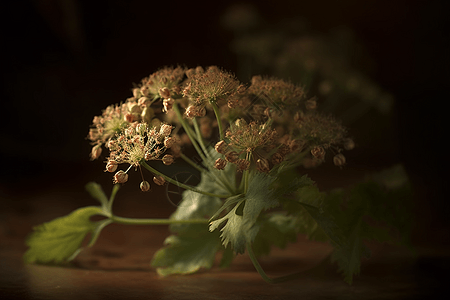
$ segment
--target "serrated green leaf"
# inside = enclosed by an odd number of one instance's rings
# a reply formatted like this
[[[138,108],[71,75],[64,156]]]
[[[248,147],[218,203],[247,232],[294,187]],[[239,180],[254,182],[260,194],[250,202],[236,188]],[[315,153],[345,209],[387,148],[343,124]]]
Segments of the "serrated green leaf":
[[[220,236],[223,242],[223,246],[226,247],[230,244],[234,251],[241,254],[245,252],[245,249],[247,242],[252,242],[259,229],[259,227],[244,221],[245,220],[244,215],[237,214],[237,210],[240,205],[244,203],[245,198],[235,205],[235,206],[228,214],[221,218],[217,220],[211,222],[209,229],[212,232],[217,229],[221,225],[226,222],[226,223],[221,229],[221,234]]]
[[[252,177],[246,195],[238,203],[237,200],[241,197],[227,201],[220,211],[227,209],[231,209],[228,214],[221,218],[210,223],[210,231],[215,230],[225,223],[225,225],[221,228],[223,245],[227,247],[229,243],[236,253],[244,253],[246,244],[253,241],[259,230],[259,226],[256,222],[262,211],[274,208],[280,205],[279,201],[283,196],[292,192],[303,186],[311,184],[311,181],[305,176],[299,178],[293,177],[281,179],[264,173],[256,172]],[[238,211],[243,206],[242,213]],[[234,203],[234,208],[231,208]]]
[[[41,263],[45,264],[52,263],[62,263],[74,258],[81,250],[81,245],[87,234],[92,233],[97,229],[98,223],[90,221],[89,218],[94,215],[103,215],[102,208],[91,206],[78,209],[66,216],[58,218],[46,223],[37,226],[27,239],[26,243],[29,248],[25,254],[24,259],[26,263]]]

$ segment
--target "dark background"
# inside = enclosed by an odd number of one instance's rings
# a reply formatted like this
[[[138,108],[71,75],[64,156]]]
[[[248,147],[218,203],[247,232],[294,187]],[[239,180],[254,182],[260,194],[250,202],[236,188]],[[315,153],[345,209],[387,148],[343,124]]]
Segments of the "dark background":
[[[0,135],[2,166],[0,178],[0,199],[9,205],[40,191],[62,186],[82,194],[84,183],[94,180],[103,183],[111,183],[110,174],[102,173],[103,165],[101,161],[89,162],[90,147],[86,137],[93,117],[108,105],[122,101],[131,95],[131,85],[163,66],[184,64],[188,67],[218,65],[230,71],[238,69],[236,56],[229,48],[234,36],[221,25],[220,18],[227,8],[239,1],[178,2],[172,1],[35,1],[8,1],[1,10],[1,39],[2,43],[1,68],[1,128]],[[376,65],[371,78],[395,96],[394,121],[386,135],[391,137],[356,153],[349,167],[370,168],[403,161],[422,202],[418,202],[429,219],[427,226],[442,225],[450,207],[443,194],[444,172],[447,158],[445,115],[448,93],[448,33],[445,29],[449,22],[442,2],[434,1],[350,0],[336,1],[242,1],[254,4],[269,26],[287,18],[303,16],[314,30],[325,33],[335,27],[346,26],[353,30],[359,42],[364,45]],[[375,128],[366,127],[362,133],[355,130],[355,135],[370,136]]]

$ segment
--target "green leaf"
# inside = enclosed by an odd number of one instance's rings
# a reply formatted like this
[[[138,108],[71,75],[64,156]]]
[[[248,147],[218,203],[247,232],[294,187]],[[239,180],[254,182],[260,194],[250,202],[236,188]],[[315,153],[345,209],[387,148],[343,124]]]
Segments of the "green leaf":
[[[237,214],[237,209],[243,204],[246,199],[245,198],[239,202],[228,214],[221,218],[210,223],[209,230],[212,232],[218,228],[221,225],[226,222],[226,223],[221,229],[221,237],[224,247],[226,247],[230,244],[235,252],[241,254],[245,252],[247,242],[252,241],[256,235],[260,227],[255,226],[251,223],[245,221],[244,215]],[[245,212],[245,206],[244,209]]]
[[[154,256],[151,263],[152,267],[157,267],[157,271],[159,275],[164,276],[175,274],[188,274],[196,272],[201,268],[211,268],[214,262],[215,256],[217,252],[221,247],[220,239],[217,233],[211,233],[208,231],[206,225],[202,231],[196,230],[194,236],[193,234],[189,235],[182,234],[178,235],[172,235],[166,238],[165,243],[166,247],[157,251]]]
[[[34,228],[34,232],[28,237],[26,243],[29,248],[25,254],[24,259],[26,263],[44,263],[42,264],[55,263],[57,264],[69,261],[74,258],[81,250],[81,245],[87,234],[94,233],[90,245],[92,245],[100,231],[103,227],[107,225],[105,221],[95,222],[90,221],[89,218],[94,215],[103,215],[103,210],[99,207],[90,206],[78,209],[66,216],[58,218],[46,223],[40,225]]]
[[[213,231],[225,223],[221,229],[221,238],[225,247],[231,244],[232,249],[237,253],[244,253],[247,242],[252,242],[259,230],[259,225],[256,224],[261,212],[276,207],[280,205],[279,200],[285,195],[293,192],[300,187],[311,184],[311,180],[305,176],[301,177],[280,178],[263,173],[257,172],[252,177],[246,195],[232,198],[227,200],[220,210],[220,212],[228,208],[229,212],[223,217],[210,223],[210,231]],[[242,207],[242,214],[240,210]]]
[[[287,215],[284,213],[274,213],[268,216],[265,216],[258,221],[260,229],[254,240],[252,247],[256,256],[264,255],[268,255],[273,245],[284,250],[288,243],[292,243],[296,241],[298,232],[298,228],[297,219],[293,216]]]
[[[102,205],[102,207],[106,207],[108,203],[108,199],[103,190],[100,184],[93,182],[89,182],[85,187],[89,194],[94,198],[99,201]]]
[[[193,273],[203,268],[211,268],[214,262],[216,253],[221,250],[225,250],[221,245],[219,233],[210,233],[206,224],[172,224],[169,229],[173,234],[166,238],[165,243],[165,247],[157,251],[152,260],[151,265],[157,268],[157,272],[162,276],[177,274],[188,274]],[[182,195],[182,200],[176,210],[170,218],[174,220],[184,220],[204,218],[209,219],[218,211],[222,204],[222,202],[219,198],[197,193],[189,190],[185,190]],[[220,194],[227,194],[219,184],[208,176],[202,174],[201,180],[197,188],[204,191]]]
[[[231,264],[235,256],[235,255],[231,247],[227,247],[223,252],[223,254],[220,262],[219,267],[224,268],[229,267]]]

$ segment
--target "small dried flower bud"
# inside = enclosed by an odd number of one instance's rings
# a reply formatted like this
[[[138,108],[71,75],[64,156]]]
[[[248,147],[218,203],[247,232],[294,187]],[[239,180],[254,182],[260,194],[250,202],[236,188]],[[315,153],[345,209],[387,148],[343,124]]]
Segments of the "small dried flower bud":
[[[197,117],[204,117],[206,114],[206,108],[204,107],[202,107],[198,109],[197,112]]]
[[[140,189],[144,192],[150,191],[151,188],[150,183],[146,181],[142,181],[140,184]]]
[[[256,162],[256,168],[261,172],[262,172],[266,173],[270,171],[270,168],[269,163],[267,159],[261,158],[263,159],[258,159]]]
[[[136,120],[136,116],[130,113],[126,113],[124,117],[125,121],[132,123],[133,122]]]
[[[153,179],[153,180],[156,184],[161,186],[165,184],[165,182],[166,182],[164,178],[160,176],[155,176]]]
[[[250,161],[249,161],[245,159],[238,159],[236,163],[237,166],[239,171],[243,171],[248,169],[250,165]]]
[[[114,175],[114,179],[113,182],[116,183],[123,183],[127,182],[128,178],[128,174],[126,173],[122,170],[120,170]]]
[[[151,151],[147,151],[144,155],[144,159],[147,161],[150,160],[155,159],[155,157],[154,153],[150,152]]]
[[[146,106],[150,104],[151,102],[149,98],[147,97],[140,97],[138,100],[138,105],[141,106]]]
[[[171,165],[174,161],[174,157],[171,155],[167,154],[162,158],[162,162],[166,165]]]
[[[247,122],[243,119],[237,119],[235,122],[236,127],[242,127],[247,125]]]
[[[227,160],[229,162],[233,163],[237,162],[237,161],[239,158],[239,154],[235,151],[231,151],[225,154],[226,161]]]
[[[112,150],[117,146],[117,142],[115,140],[111,140],[111,139],[106,143],[106,147],[111,150]]]
[[[238,106],[238,102],[240,102],[236,99],[231,99],[227,101],[227,104],[228,108],[232,109]]]
[[[171,148],[175,142],[174,138],[166,136],[164,140],[164,146],[167,148]]]
[[[164,87],[159,89],[159,93],[162,98],[166,99],[170,98],[171,94],[170,96],[170,90],[166,87]]]
[[[316,158],[320,160],[324,158],[325,154],[325,150],[322,147],[318,146],[316,147],[315,147],[311,150],[311,154]]]
[[[313,110],[317,107],[317,103],[315,98],[314,98],[307,100],[305,103],[306,109],[309,110]]]
[[[145,123],[139,123],[136,127],[136,132],[140,134],[141,135],[148,129],[148,125]]]
[[[160,135],[165,136],[163,137],[169,136],[172,130],[172,126],[171,125],[163,124],[162,123],[160,130]]]
[[[341,166],[345,165],[346,161],[346,159],[344,155],[340,153],[336,155],[333,158],[333,163],[337,166],[341,167]]]
[[[272,155],[272,159],[271,159],[273,164],[279,164],[284,160],[284,156],[277,152]]]
[[[128,127],[125,131],[125,135],[127,136],[131,136],[130,137],[134,135],[135,135],[135,129],[132,127]]]
[[[97,145],[93,147],[91,151],[90,158],[91,156],[91,160],[95,160],[95,159],[99,158],[102,152],[102,149],[100,145]]]
[[[303,112],[297,112],[294,116],[294,122],[299,123],[301,123],[303,119],[304,115]]]
[[[197,114],[197,109],[196,107],[192,105],[187,107],[185,112],[186,116],[186,117],[191,118],[195,117]]]
[[[222,140],[217,143],[216,142],[215,149],[216,151],[221,154],[225,154],[227,150],[228,146],[225,141]]]
[[[167,112],[166,113],[173,108],[173,105],[175,101],[173,100],[175,99],[167,98],[169,99],[164,99],[163,102],[163,112]]]
[[[111,172],[111,173],[116,171],[117,167],[118,167],[117,163],[113,160],[109,160],[106,166],[106,171]]]
[[[344,148],[347,150],[351,150],[355,148],[355,144],[353,140],[349,138],[348,138],[344,140]]]
[[[218,158],[215,162],[214,167],[219,170],[223,170],[225,167],[227,163],[227,161],[221,158]]]
[[[140,96],[140,89],[138,88],[134,88],[132,92],[133,92],[133,96],[136,98],[139,98]]]

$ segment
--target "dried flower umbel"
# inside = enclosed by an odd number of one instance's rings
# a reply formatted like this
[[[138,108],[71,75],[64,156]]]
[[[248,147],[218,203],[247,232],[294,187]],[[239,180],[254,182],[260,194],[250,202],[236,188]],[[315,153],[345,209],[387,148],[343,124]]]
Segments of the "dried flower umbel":
[[[109,200],[98,185],[91,183],[87,189],[102,203],[101,207],[86,207],[45,226],[31,237],[30,248],[25,257],[28,262],[61,262],[73,259],[79,251],[86,234],[91,233],[90,247],[95,242],[103,227],[111,223],[130,224],[172,224],[173,235],[166,240],[166,247],[157,252],[152,262],[160,275],[193,273],[202,267],[212,267],[217,251],[223,251],[226,258],[247,251],[259,273],[270,283],[281,279],[269,279],[256,260],[256,255],[267,254],[269,245],[283,245],[304,229],[312,237],[320,227],[337,250],[337,259],[349,282],[355,272],[348,264],[355,248],[362,249],[363,245],[347,245],[361,240],[348,240],[340,228],[334,215],[340,213],[336,203],[324,203],[326,196],[317,190],[312,180],[295,172],[305,172],[305,168],[316,167],[328,159],[341,168],[347,163],[343,151],[355,148],[355,143],[347,135],[346,129],[332,117],[318,112],[317,98],[308,98],[302,87],[280,79],[255,77],[247,87],[229,73],[214,66],[206,68],[164,68],[145,78],[132,91],[133,95],[121,104],[108,106],[100,116],[94,118],[88,137],[92,144],[91,159],[105,159],[105,172],[111,173],[114,185],[112,194]],[[181,202],[170,219],[136,219],[120,217],[112,213],[112,203],[119,186],[129,183],[131,169],[139,170],[141,177],[139,187],[142,192],[151,191],[151,183],[145,179],[145,171],[150,171],[153,183],[159,186],[175,185],[184,189]],[[202,178],[197,186],[190,185],[189,181],[170,176],[158,170],[170,168],[182,159],[190,168],[185,171],[198,174]],[[55,232],[64,237],[73,236],[75,241],[56,251],[46,249],[55,245]],[[104,216],[104,220],[93,223],[89,218],[96,214]],[[190,158],[184,150],[191,146],[198,154]],[[341,193],[330,197],[331,201],[345,197]],[[220,230],[220,238],[211,232]]]

